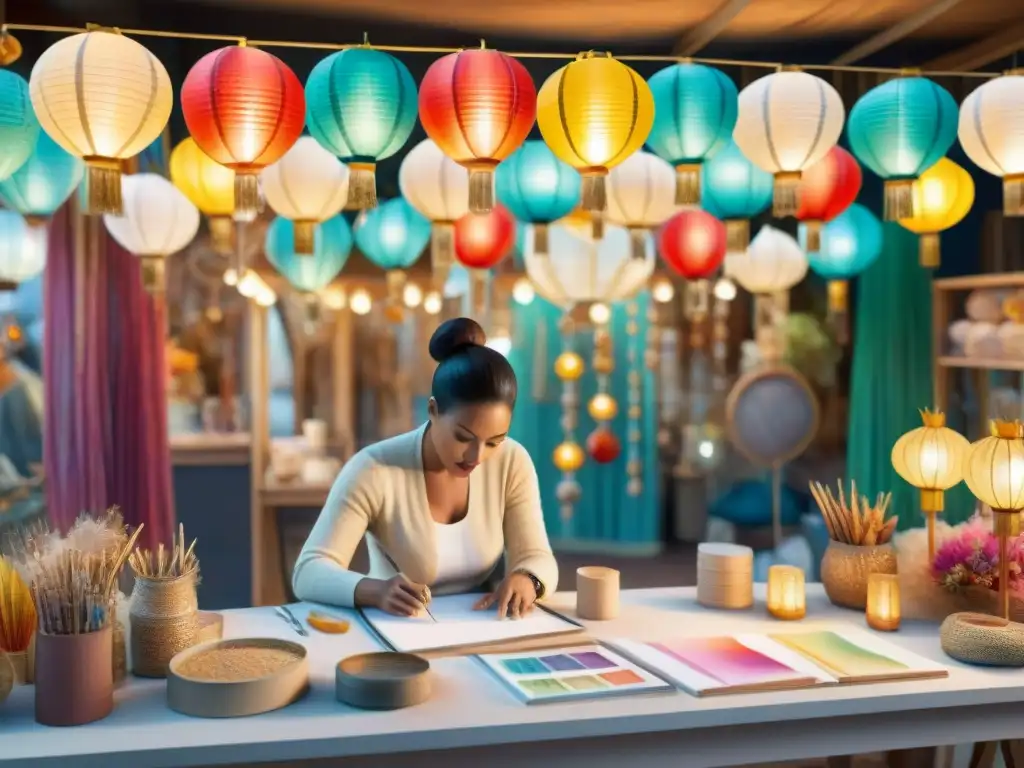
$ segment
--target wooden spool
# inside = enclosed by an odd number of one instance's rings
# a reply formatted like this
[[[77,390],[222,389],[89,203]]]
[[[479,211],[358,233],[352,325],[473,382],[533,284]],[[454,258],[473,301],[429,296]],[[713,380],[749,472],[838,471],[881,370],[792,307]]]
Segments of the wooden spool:
[[[361,709],[391,710],[417,705],[427,700],[433,692],[429,661],[412,654],[388,652],[378,652],[352,656],[342,660],[336,667],[336,698],[341,702]]]

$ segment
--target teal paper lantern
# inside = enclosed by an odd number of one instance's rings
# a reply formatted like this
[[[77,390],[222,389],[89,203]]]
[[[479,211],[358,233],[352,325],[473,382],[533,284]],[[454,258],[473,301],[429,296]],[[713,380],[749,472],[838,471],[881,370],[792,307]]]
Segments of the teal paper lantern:
[[[0,209],[0,292],[13,291],[20,284],[32,279],[42,273],[45,266],[47,251],[46,233],[42,229],[31,227],[20,214],[10,210]]]
[[[498,165],[495,174],[495,189],[498,202],[505,206],[518,221],[532,225],[535,253],[548,253],[547,226],[571,213],[579,204],[581,192],[581,177],[578,171],[557,158],[543,141],[531,140],[524,143],[519,149]]]
[[[848,309],[848,280],[860,274],[879,258],[883,245],[883,228],[878,218],[864,206],[854,203],[836,218],[822,226],[820,233],[820,247],[818,251],[807,253],[810,270],[828,281],[828,298],[830,315],[844,317]],[[799,230],[799,241],[806,250],[807,234],[807,225],[801,224]]]
[[[748,160],[735,142],[729,140],[715,155],[704,164],[701,190],[701,208],[725,223],[727,234],[727,251],[732,252],[744,252],[749,244],[750,220],[766,210],[771,205],[773,197],[774,178],[772,174],[761,169]]]
[[[677,171],[676,203],[680,205],[697,204],[701,198],[701,166],[731,140],[738,113],[738,92],[733,80],[720,70],[700,64],[685,62],[670,66],[657,72],[648,81],[655,102],[655,119],[646,144],[651,151],[674,166]]]
[[[915,216],[912,191],[913,182],[947,153],[957,137],[958,125],[958,105],[949,92],[931,80],[920,77],[903,77],[886,82],[870,90],[857,101],[849,115],[847,130],[851,151],[859,161],[885,181],[884,217],[888,222]]]
[[[322,290],[341,272],[349,257],[353,243],[352,231],[343,216],[338,215],[316,225],[314,232],[314,246],[312,254],[298,254],[294,246],[294,225],[291,220],[281,217],[275,218],[267,230],[265,248],[267,259],[297,290],[312,293]]]
[[[32,152],[41,131],[40,126],[31,105],[28,83],[20,76],[6,69],[0,69],[0,180],[6,179],[27,161]]]
[[[307,124],[310,134],[324,147],[348,164],[350,173],[348,208],[362,210],[376,206],[375,166],[378,162],[393,155],[402,148],[416,125],[418,106],[416,84],[406,66],[391,54],[368,47],[359,47],[339,51],[322,60],[315,66],[306,83]]]
[[[362,253],[374,264],[387,271],[408,269],[416,262],[430,241],[431,223],[419,213],[403,198],[398,197],[388,201],[366,213],[362,222],[355,231],[355,240]]]
[[[44,132],[40,133],[34,149],[26,162],[8,178],[0,182],[0,203],[30,219],[46,219],[53,215],[70,196],[82,180],[85,165],[83,160],[68,153]]]

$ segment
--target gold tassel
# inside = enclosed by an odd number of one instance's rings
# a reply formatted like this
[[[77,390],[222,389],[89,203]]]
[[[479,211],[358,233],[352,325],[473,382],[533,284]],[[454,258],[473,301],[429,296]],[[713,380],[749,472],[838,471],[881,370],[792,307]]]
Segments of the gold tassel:
[[[547,224],[543,223],[535,223],[533,226],[533,234],[534,238],[533,245],[533,251],[535,255],[549,255],[549,229]]]
[[[376,182],[375,175],[375,163],[351,162],[348,167],[350,172],[348,196],[345,208],[349,210],[365,210],[375,208],[377,204]]]
[[[603,239],[605,232],[605,220],[603,212],[593,212],[591,219],[592,232],[591,233],[592,239],[596,241]]]
[[[727,252],[732,253],[745,253],[749,245],[750,239],[750,227],[748,219],[730,219],[725,221],[727,241]]]
[[[595,212],[603,212],[607,209],[606,186],[606,173],[598,174],[583,174],[582,182],[581,207],[585,210]]]
[[[307,331],[315,331],[321,320],[322,315],[319,297],[314,293],[307,293],[303,295],[304,303],[304,319]]]
[[[816,253],[820,251],[821,247],[821,239],[822,221],[810,220],[805,222],[805,231],[806,235],[805,250],[809,253]]]
[[[295,220],[293,223],[293,245],[296,254],[307,256],[315,254],[315,232],[317,223],[313,221],[303,220]]]
[[[96,216],[107,214],[118,216],[123,215],[123,205],[121,185],[121,161],[98,157],[85,157],[86,173],[81,189],[83,207],[85,215]]]
[[[235,201],[235,212],[238,217],[245,220],[253,220],[258,213],[260,205],[258,174],[236,172],[234,183]]]
[[[828,305],[828,318],[833,330],[836,342],[841,346],[845,346],[849,341],[849,317],[848,313],[849,291],[849,283],[845,280],[830,280],[827,285]]]
[[[433,276],[433,284],[436,290],[442,291],[454,259],[454,222],[437,221],[432,223],[431,246],[431,268]]]
[[[1015,217],[1024,216],[1024,174],[1007,175],[1003,181],[1004,211],[1004,215],[1010,217]]]
[[[212,246],[216,253],[224,255],[229,255],[233,253],[234,247],[234,222],[230,216],[209,216],[208,221]]]
[[[681,164],[676,167],[676,186],[675,201],[676,205],[699,205],[701,196],[701,164]]]
[[[141,266],[141,274],[143,286],[147,293],[155,295],[161,294],[165,291],[166,285],[166,262],[164,257],[160,256],[140,256]]]
[[[405,270],[388,270],[385,276],[387,289],[388,303],[394,305],[402,305],[402,300],[403,290],[407,280],[407,276]]]
[[[773,217],[782,218],[790,216],[795,216],[799,208],[799,187],[801,179],[801,172],[779,172],[774,175],[773,200]]]
[[[647,230],[639,228],[629,228],[630,240],[630,246],[631,258],[637,260],[644,260],[646,256],[647,237]]]
[[[34,229],[47,228],[50,222],[50,217],[40,215],[26,214],[23,218],[28,226]]]
[[[898,180],[885,180],[884,185],[884,221],[896,221],[914,216],[913,189],[913,179],[900,179]]]
[[[4,280],[0,279],[0,293],[12,293],[18,289],[18,283],[12,281]]]
[[[491,168],[473,168],[469,174],[469,209],[472,214],[487,214],[491,212],[494,206],[494,174]]]
[[[927,233],[921,235],[919,239],[919,257],[921,266],[931,269],[937,268],[940,264],[940,241],[938,233]]]

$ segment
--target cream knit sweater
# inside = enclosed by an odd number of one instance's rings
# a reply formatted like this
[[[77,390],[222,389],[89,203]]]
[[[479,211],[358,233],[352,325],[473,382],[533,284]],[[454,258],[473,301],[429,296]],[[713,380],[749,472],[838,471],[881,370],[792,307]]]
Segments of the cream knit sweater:
[[[370,559],[369,578],[388,579],[396,573],[387,556],[413,581],[433,586],[438,571],[435,523],[429,510],[422,460],[422,444],[427,424],[415,430],[383,441],[360,451],[345,465],[333,485],[327,501],[296,562],[292,576],[293,591],[299,599],[347,607],[353,607],[355,587],[364,576],[348,569],[361,537],[367,536]],[[469,508],[463,525],[470,525],[483,561],[498,564],[504,553],[507,573],[521,569],[532,573],[543,583],[546,596],[556,592],[558,572],[544,525],[538,481],[533,462],[523,446],[508,438],[498,452],[470,475]],[[478,574],[482,586],[494,569]]]

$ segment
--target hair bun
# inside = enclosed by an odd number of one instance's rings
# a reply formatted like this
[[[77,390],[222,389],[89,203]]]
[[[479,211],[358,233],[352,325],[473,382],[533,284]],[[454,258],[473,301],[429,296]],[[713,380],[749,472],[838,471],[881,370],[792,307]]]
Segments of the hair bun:
[[[441,324],[434,332],[429,342],[429,353],[432,358],[439,363],[453,356],[468,347],[485,345],[486,337],[484,330],[475,320],[463,317],[448,320]]]

